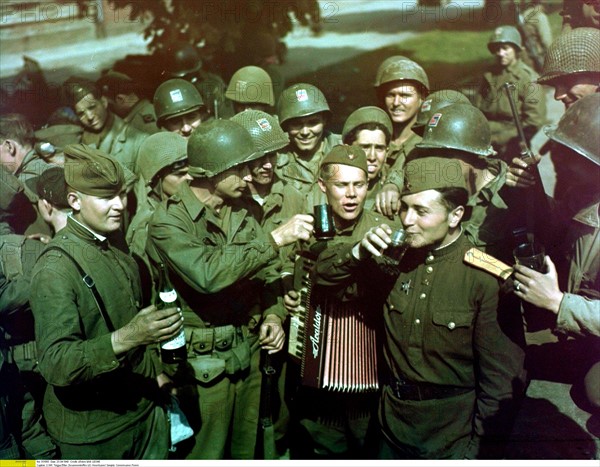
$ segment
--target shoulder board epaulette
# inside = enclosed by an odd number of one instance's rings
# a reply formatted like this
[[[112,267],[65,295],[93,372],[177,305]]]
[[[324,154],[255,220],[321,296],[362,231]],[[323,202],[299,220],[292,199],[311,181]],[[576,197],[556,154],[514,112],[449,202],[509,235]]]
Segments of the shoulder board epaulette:
[[[513,273],[513,268],[490,255],[474,247],[468,250],[465,254],[463,260],[465,263],[485,271],[503,280],[507,280]]]

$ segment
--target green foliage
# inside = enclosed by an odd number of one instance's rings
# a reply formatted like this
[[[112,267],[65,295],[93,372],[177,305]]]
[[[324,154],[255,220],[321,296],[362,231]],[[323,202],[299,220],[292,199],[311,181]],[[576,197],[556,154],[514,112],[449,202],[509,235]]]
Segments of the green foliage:
[[[320,13],[317,0],[134,0],[109,0],[112,7],[118,8],[131,7],[130,19],[150,18],[149,22],[145,30],[145,38],[150,38],[149,51],[159,51],[171,43],[177,41],[186,41],[198,47],[203,60],[217,69],[230,68],[224,62],[241,61],[247,53],[253,38],[260,33],[268,33],[276,39],[282,38],[292,30],[295,21],[316,31],[319,27]]]

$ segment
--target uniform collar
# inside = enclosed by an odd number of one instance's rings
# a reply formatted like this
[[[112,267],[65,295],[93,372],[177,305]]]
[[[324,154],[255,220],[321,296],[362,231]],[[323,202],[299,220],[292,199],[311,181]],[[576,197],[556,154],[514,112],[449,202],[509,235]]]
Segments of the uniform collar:
[[[572,219],[583,224],[597,229],[600,228],[600,217],[599,213],[600,203],[596,203],[579,211]]]
[[[72,213],[67,214],[67,224],[74,233],[79,237],[85,240],[95,244],[102,248],[106,248],[109,246],[107,237],[97,233],[92,230],[91,229],[74,218]]]

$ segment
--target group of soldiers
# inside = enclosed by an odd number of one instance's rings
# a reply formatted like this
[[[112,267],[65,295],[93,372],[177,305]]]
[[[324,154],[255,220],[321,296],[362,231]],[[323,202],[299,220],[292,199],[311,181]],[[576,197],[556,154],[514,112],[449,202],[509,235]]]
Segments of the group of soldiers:
[[[94,82],[74,76],[63,83],[64,105],[47,126],[36,131],[21,114],[0,115],[1,190],[0,361],[0,458],[129,459],[242,459],[288,457],[295,459],[432,459],[501,458],[527,387],[525,331],[536,324],[522,313],[529,306],[543,311],[545,325],[564,338],[585,340],[590,353],[574,359],[588,410],[596,416],[600,406],[598,242],[599,218],[600,29],[590,23],[567,28],[548,48],[540,76],[521,60],[523,45],[519,31],[509,24],[495,29],[487,45],[495,59],[473,99],[452,88],[432,92],[426,70],[403,55],[384,59],[373,76],[375,104],[358,108],[347,117],[340,136],[329,131],[332,113],[323,91],[309,82],[283,86],[281,76],[254,65],[240,68],[228,83],[203,73],[194,49],[179,48],[173,59],[181,68],[156,88],[152,102],[139,96],[135,81],[111,70]],[[305,368],[287,352],[291,318],[303,320],[316,308],[321,321],[335,322],[333,310],[344,309],[376,338],[364,352],[376,356],[377,388],[311,386],[304,384]],[[540,156],[524,158],[528,142],[543,126],[558,178],[556,199],[547,197],[535,172]],[[516,232],[520,242],[542,242],[546,248],[543,272],[512,264]],[[174,364],[161,360],[160,344],[177,337],[184,329],[186,358]],[[546,128],[545,85],[567,107],[557,126]],[[178,293],[178,304],[162,306],[159,289],[167,281]],[[316,212],[327,204],[335,235],[315,235],[326,227]],[[391,255],[399,231],[406,235],[401,254]],[[275,374],[266,393],[263,371],[267,366]],[[304,353],[315,352],[315,341],[304,336]],[[348,354],[343,366],[350,368],[363,356]]]

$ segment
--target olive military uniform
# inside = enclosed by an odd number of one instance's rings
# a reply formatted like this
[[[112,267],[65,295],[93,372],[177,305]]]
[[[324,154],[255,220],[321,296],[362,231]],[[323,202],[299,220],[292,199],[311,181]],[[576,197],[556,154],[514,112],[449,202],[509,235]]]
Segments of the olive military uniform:
[[[119,328],[128,323],[140,308],[141,289],[136,265],[132,259],[110,245],[107,240],[98,236],[70,216],[66,227],[48,244],[68,251],[94,283],[102,299],[109,322],[104,319],[92,295],[72,261],[59,251],[53,250],[42,255],[33,272],[31,304],[35,318],[40,371],[49,384],[44,401],[44,413],[49,432],[59,445],[64,458],[165,458],[167,450],[166,418],[162,408],[157,405],[158,393],[155,364],[149,350],[144,347],[132,350],[120,358],[115,356],[111,342],[111,327]]]
[[[503,87],[504,83],[509,82],[516,84],[514,99],[527,139],[531,139],[535,133],[546,121],[546,106],[545,93],[542,86],[535,84],[538,74],[520,60],[516,60],[513,64],[505,68],[496,65],[484,73],[474,104],[484,113],[489,122],[492,135],[492,144],[502,158],[508,161],[519,155],[517,132],[506,92]]]
[[[169,270],[172,282],[184,304],[186,339],[188,343],[188,363],[179,382],[187,386],[179,392],[182,405],[188,410],[186,414],[196,432],[195,443],[187,457],[197,459],[218,459],[227,455],[233,458],[253,458],[257,430],[260,389],[260,373],[256,361],[256,370],[250,368],[251,360],[256,360],[259,355],[257,333],[262,310],[275,311],[260,296],[265,282],[279,276],[277,270],[268,271],[278,253],[270,238],[246,210],[224,205],[218,213],[200,202],[189,186],[182,185],[177,195],[157,207],[149,226],[149,246],[155,248]],[[284,319],[286,314],[282,308],[278,314]]]
[[[405,142],[398,146],[394,141],[390,143],[386,157],[386,163],[384,168],[387,172],[386,182],[391,183],[397,186],[401,191],[404,183],[404,168],[408,154],[422,141],[421,137],[412,131],[410,135]]]
[[[340,135],[325,132],[321,145],[311,159],[307,161],[301,158],[292,150],[283,149],[278,155],[275,173],[282,179],[289,183],[305,196],[310,194],[314,189],[317,182],[320,163],[327,153],[336,145],[341,143],[341,139]]]
[[[156,122],[156,117],[153,104],[147,99],[140,99],[132,108],[128,114],[123,119],[125,123],[145,133],[153,134],[159,131]]]
[[[499,326],[497,313],[498,285],[493,277],[462,263],[463,253],[473,245],[462,235],[453,243],[441,249],[429,251],[425,249],[408,250],[400,264],[397,276],[387,276],[372,265],[361,274],[361,279],[372,278],[365,290],[375,298],[383,291],[385,298],[384,314],[385,332],[384,356],[389,375],[381,399],[379,417],[383,433],[389,443],[406,458],[459,458],[478,456],[482,437],[506,434],[495,430],[495,426],[502,426],[503,410],[512,403],[514,386],[521,378],[521,360],[513,355],[520,352]],[[318,277],[328,283],[347,280],[357,272],[359,265],[350,252],[353,245],[347,245],[318,263]],[[410,392],[421,391],[422,401]]]

